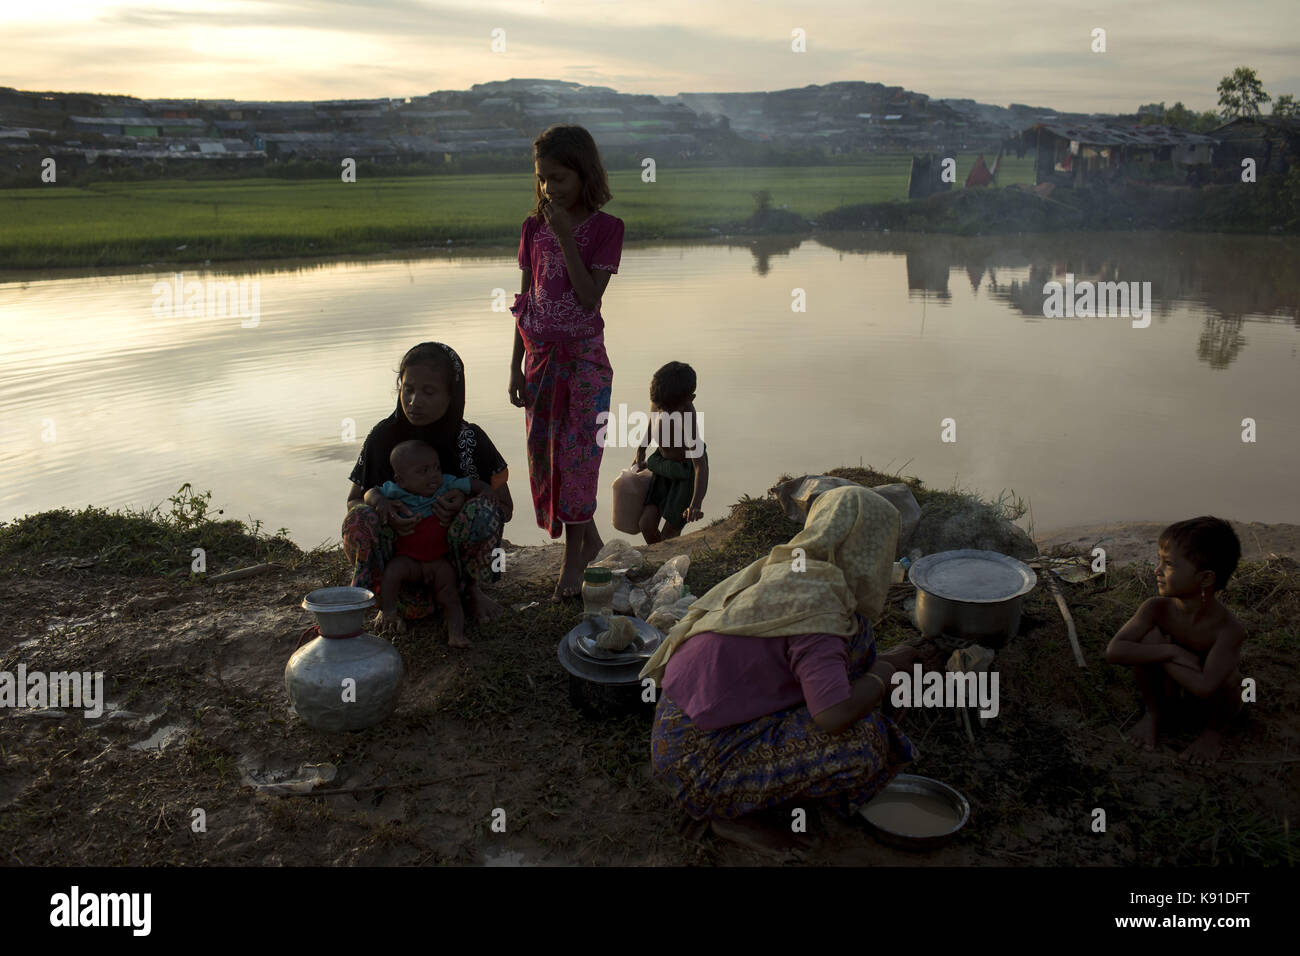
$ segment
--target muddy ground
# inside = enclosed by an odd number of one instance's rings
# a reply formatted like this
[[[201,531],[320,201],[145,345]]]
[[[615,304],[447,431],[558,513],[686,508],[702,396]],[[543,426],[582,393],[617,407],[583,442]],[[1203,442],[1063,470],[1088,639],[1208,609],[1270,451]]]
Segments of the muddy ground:
[[[113,711],[100,718],[0,711],[0,859],[9,865],[306,864],[770,864],[769,858],[714,839],[679,814],[648,776],[648,719],[637,714],[594,721],[573,709],[555,645],[577,618],[577,607],[549,605],[561,551],[555,546],[511,551],[504,580],[491,591],[510,611],[505,622],[470,632],[472,651],[448,649],[438,624],[425,624],[399,641],[408,677],[397,712],[380,727],[353,734],[315,733],[289,713],[283,669],[309,619],[299,601],[315,587],[346,583],[347,570],[338,551],[314,555],[297,566],[222,585],[71,569],[5,575],[0,618],[0,669],[104,671]],[[952,711],[911,711],[903,724],[923,756],[910,770],[956,785],[970,800],[973,818],[954,844],[924,855],[883,847],[859,824],[813,808],[797,862],[815,864],[1148,866],[1293,862],[1300,752],[1300,705],[1296,689],[1296,566],[1286,555],[1259,554],[1227,600],[1263,638],[1248,643],[1242,668],[1261,688],[1218,767],[1196,770],[1177,759],[1193,734],[1176,729],[1157,754],[1136,753],[1123,738],[1140,713],[1132,678],[1101,660],[1113,628],[1151,591],[1148,573],[1115,569],[1103,580],[1063,587],[1079,625],[1088,669],[1075,666],[1056,604],[1041,586],[1028,598],[1023,632],[997,655],[1003,712],[975,730],[973,744]],[[645,551],[652,564],[687,550],[702,568],[735,545],[745,519],[737,510],[732,519]],[[273,795],[252,785],[294,775],[303,765],[333,765],[318,795]],[[903,610],[910,588],[898,586],[878,630],[882,648],[914,634]],[[1106,810],[1106,832],[1090,829],[1096,807]],[[505,811],[505,833],[490,828],[497,809]],[[192,828],[196,808],[206,815],[206,833]]]

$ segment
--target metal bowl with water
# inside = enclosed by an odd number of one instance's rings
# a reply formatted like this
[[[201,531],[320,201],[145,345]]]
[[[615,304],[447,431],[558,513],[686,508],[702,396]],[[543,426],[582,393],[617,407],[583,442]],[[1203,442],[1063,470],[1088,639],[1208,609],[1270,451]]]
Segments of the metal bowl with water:
[[[931,778],[909,774],[899,774],[872,800],[858,811],[879,840],[887,844],[901,849],[923,851],[934,849],[951,841],[970,819],[970,806],[965,797],[953,787]],[[872,820],[871,807],[882,797],[896,798],[908,795],[918,795],[942,805],[953,818],[953,826],[937,833],[917,834],[898,824],[888,824],[879,819]]]

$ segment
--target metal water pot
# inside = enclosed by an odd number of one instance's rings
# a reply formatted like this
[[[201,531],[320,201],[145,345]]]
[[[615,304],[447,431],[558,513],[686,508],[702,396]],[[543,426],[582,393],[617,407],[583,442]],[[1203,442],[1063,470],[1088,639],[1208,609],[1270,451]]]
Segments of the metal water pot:
[[[320,635],[296,649],[285,667],[285,682],[290,702],[303,721],[315,729],[327,731],[359,730],[379,724],[395,710],[404,670],[400,653],[386,640],[363,632],[365,611],[374,605],[374,593],[364,588],[332,587],[314,590],[307,595],[301,605],[315,616]]]

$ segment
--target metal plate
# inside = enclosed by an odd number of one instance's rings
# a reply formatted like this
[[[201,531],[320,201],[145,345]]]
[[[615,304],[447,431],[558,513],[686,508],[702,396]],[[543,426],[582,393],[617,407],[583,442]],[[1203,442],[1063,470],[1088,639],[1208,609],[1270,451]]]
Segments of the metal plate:
[[[1003,602],[1027,594],[1035,587],[1037,578],[1033,570],[1019,560],[997,552],[972,549],[963,549],[938,553],[920,558],[909,569],[909,582],[927,593],[953,601],[979,604]]]
[[[645,662],[639,659],[630,662],[618,663],[588,661],[575,653],[569,646],[569,638],[568,634],[559,641],[557,648],[557,656],[562,667],[571,675],[592,683],[606,685],[640,685],[639,673]]]
[[[569,649],[578,657],[589,663],[605,666],[634,663],[639,666],[652,655],[663,639],[662,634],[655,628],[639,618],[631,617],[636,630],[636,636],[631,644],[622,651],[612,651],[599,648],[596,644],[596,637],[603,629],[598,622],[589,618],[583,621],[566,635]]]

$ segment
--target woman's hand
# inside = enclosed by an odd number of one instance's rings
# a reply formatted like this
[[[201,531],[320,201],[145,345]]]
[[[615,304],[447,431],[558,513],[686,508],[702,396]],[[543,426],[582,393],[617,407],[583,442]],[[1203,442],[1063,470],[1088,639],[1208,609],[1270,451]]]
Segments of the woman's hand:
[[[877,659],[887,662],[897,670],[908,670],[919,660],[921,655],[919,649],[913,646],[904,644],[885,652],[879,653]]]
[[[512,405],[519,407],[525,407],[526,380],[522,368],[514,367],[511,371],[508,389],[509,398]]]
[[[466,500],[465,494],[457,489],[453,489],[438,498],[433,505],[434,515],[443,526],[447,526],[463,507]]]
[[[501,511],[503,523],[511,522],[513,515],[513,501],[509,491],[508,484],[503,484],[495,488],[489,488],[479,494],[478,498],[485,498],[493,502]]]
[[[401,502],[386,500],[385,504],[381,505],[376,508],[382,520],[386,521],[396,534],[403,535],[411,533],[419,519],[411,513],[409,508]]]

